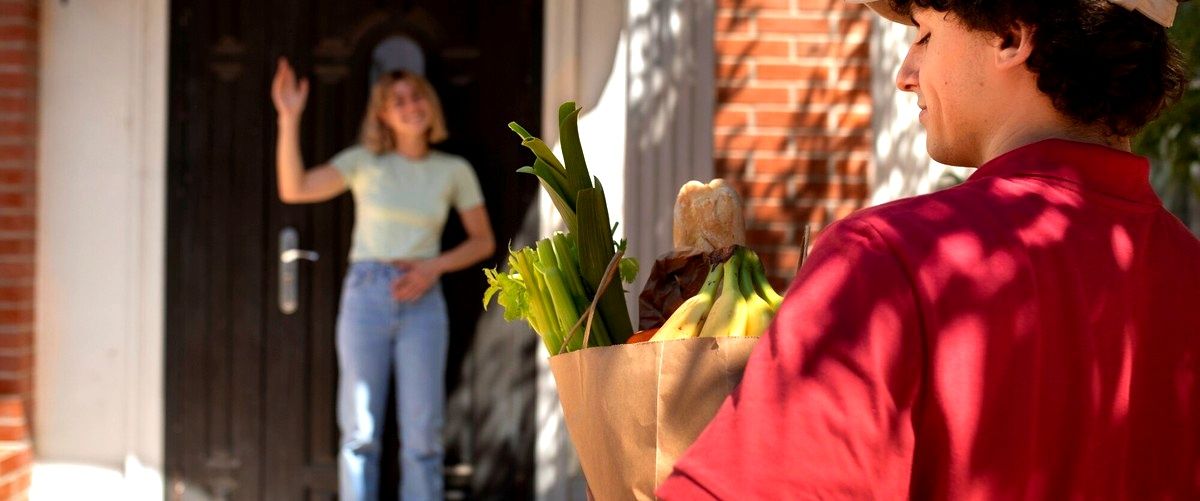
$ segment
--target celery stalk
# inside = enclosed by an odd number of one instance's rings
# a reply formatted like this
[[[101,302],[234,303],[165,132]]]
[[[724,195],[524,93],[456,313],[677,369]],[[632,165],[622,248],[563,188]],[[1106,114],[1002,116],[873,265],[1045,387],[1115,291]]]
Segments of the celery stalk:
[[[544,280],[552,304],[557,316],[559,325],[568,351],[574,351],[582,348],[583,332],[571,332],[579,318],[579,313],[571,296],[558,265],[554,252],[551,240],[547,238],[537,242],[537,253],[539,261],[535,266]]]

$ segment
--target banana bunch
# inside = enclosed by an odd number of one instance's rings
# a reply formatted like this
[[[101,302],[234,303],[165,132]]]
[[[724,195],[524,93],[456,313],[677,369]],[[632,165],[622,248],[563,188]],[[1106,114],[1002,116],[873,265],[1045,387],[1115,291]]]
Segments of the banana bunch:
[[[688,299],[671,315],[650,340],[661,341],[701,337],[756,337],[761,335],[770,323],[782,299],[768,283],[760,260],[754,252],[740,246],[728,261],[712,267],[699,293]]]

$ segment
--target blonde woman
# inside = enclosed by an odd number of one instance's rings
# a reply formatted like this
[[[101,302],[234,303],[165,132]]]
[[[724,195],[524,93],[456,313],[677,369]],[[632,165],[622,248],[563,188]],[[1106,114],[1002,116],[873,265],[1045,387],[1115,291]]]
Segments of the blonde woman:
[[[327,164],[305,170],[299,146],[300,118],[307,100],[308,82],[298,78],[286,60],[280,59],[271,92],[278,115],[277,169],[279,196],[284,203],[313,203],[328,200],[350,189],[355,201],[356,220],[337,324],[337,350],[339,362],[338,419],[341,430],[339,462],[341,500],[378,499],[381,443],[389,369],[394,364],[400,437],[403,500],[442,500],[444,377],[448,339],[448,318],[439,280],[443,273],[464,269],[490,257],[496,247],[478,181],[466,159],[432,149],[431,144],[446,139],[447,133],[439,101],[431,85],[419,75],[403,72],[384,74],[372,87],[358,143],[336,155]],[[467,234],[466,242],[439,254],[440,239],[449,208],[457,210]]]

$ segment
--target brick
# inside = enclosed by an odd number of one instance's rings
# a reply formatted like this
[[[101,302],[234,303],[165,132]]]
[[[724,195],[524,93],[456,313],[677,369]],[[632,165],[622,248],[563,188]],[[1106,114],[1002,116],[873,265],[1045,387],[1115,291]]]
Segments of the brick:
[[[775,203],[761,204],[751,204],[747,212],[750,219],[757,221],[776,221],[792,223],[804,220],[810,213],[812,206],[795,203],[779,204]]]
[[[745,40],[740,41],[730,40],[718,41],[714,44],[717,56],[735,56],[742,58],[751,56],[764,57],[778,57],[783,58],[790,57],[791,43],[787,41]]]
[[[753,247],[764,245],[780,245],[789,243],[790,239],[787,231],[783,230],[761,229],[748,229],[746,233],[746,238],[748,246]]]
[[[773,18],[765,17],[760,17],[756,19],[756,24],[759,34],[796,34],[827,33],[831,32],[830,22],[823,19],[803,19],[792,17]]]
[[[789,139],[786,135],[720,135],[718,134],[715,139],[717,147],[723,150],[750,150],[759,152],[766,151],[782,151],[787,150]]]
[[[869,113],[843,113],[837,120],[837,128],[843,132],[870,132],[872,117]]]
[[[871,92],[867,89],[840,89],[811,88],[798,90],[797,102],[804,104],[839,105],[871,105]]]
[[[794,274],[801,255],[801,250],[792,246],[788,246],[780,249],[765,251],[759,255],[765,267],[773,269],[779,272],[783,270],[790,270]]]
[[[823,175],[829,162],[824,159],[785,157],[779,158],[755,158],[753,168],[754,174],[759,175],[780,174],[805,175],[814,173]]]
[[[19,492],[23,492],[28,490],[31,486],[31,476],[32,472],[31,469],[27,469],[27,470],[23,472],[17,477],[15,487]]]
[[[869,66],[865,65],[859,65],[855,64],[842,66],[838,68],[838,78],[839,82],[864,82],[869,83],[871,78],[871,70]]]
[[[797,149],[801,151],[816,152],[841,152],[852,149],[866,147],[870,146],[870,141],[868,137],[859,135],[851,136],[803,135],[797,135],[792,138]]]
[[[27,427],[22,424],[14,424],[10,425],[4,424],[0,424],[0,441],[8,441],[8,442],[24,440],[28,437]]]
[[[791,0],[718,0],[717,5],[717,9],[736,9],[740,11],[748,10],[751,11],[756,11],[764,9],[789,10]]]
[[[7,473],[17,471],[32,465],[32,451],[28,448],[22,448],[14,451],[2,459],[0,459],[0,472]]]
[[[828,57],[837,58],[866,58],[869,54],[869,44],[865,41],[860,42],[834,42],[828,43],[806,42],[796,42],[796,57],[807,58],[824,58]]]
[[[35,222],[35,217],[31,215],[0,215],[0,231],[31,231],[36,229]]]
[[[24,193],[16,192],[14,193],[0,193],[0,208],[17,208],[30,209],[34,208],[34,195],[31,193]],[[2,254],[3,250],[0,250],[0,254]]]
[[[755,125],[759,127],[811,128],[822,128],[826,126],[828,122],[829,112],[823,112],[797,111],[788,112],[756,111],[755,116]]]
[[[0,308],[0,324],[26,324],[34,321],[34,310],[30,307],[17,307],[15,308]]]
[[[749,16],[740,16],[728,14],[718,14],[715,18],[715,33],[720,34],[748,34],[752,31],[754,18]]]
[[[838,220],[848,215],[861,208],[861,204],[857,203],[844,203],[837,206],[834,210],[834,215],[833,213],[834,220]]]
[[[15,41],[19,40],[24,41],[37,39],[37,31],[32,22],[28,25],[12,25],[0,27],[0,41]]]
[[[0,120],[0,136],[29,136],[32,132],[32,128],[30,122],[27,120]]]
[[[35,268],[33,263],[19,263],[7,262],[9,263],[0,262],[0,279],[28,278],[32,278],[34,275]]]
[[[27,117],[32,115],[33,108],[33,103],[31,99],[24,97],[0,97],[0,113],[13,114],[21,114]]]
[[[781,200],[787,198],[787,183],[783,182],[757,181],[743,181],[739,180],[731,183],[739,193],[743,199],[768,200],[768,199]]]
[[[749,125],[750,121],[749,113],[742,111],[720,110],[714,114],[714,125],[718,127],[745,127]]]
[[[758,64],[755,73],[757,78],[764,80],[812,81],[824,81],[828,79],[829,73],[829,68],[822,66],[795,64]]]
[[[25,377],[9,378],[0,378],[0,393],[15,394],[27,394],[32,392],[32,382],[30,377],[27,374]]]
[[[33,147],[30,145],[0,145],[0,161],[19,160],[32,160]]]
[[[860,200],[866,198],[868,193],[868,189],[865,183],[821,182],[806,182],[798,184],[796,192],[797,198],[806,199],[856,200]]]
[[[790,103],[790,92],[786,89],[739,87],[735,88],[727,87],[718,88],[718,102],[728,104],[764,104],[768,103],[785,104]]]
[[[5,396],[0,398],[0,419],[9,418],[19,418],[24,419],[25,415],[24,410],[24,403],[21,398],[14,396]]]
[[[37,63],[37,55],[35,51],[24,49],[5,49],[0,51],[0,64],[13,65],[22,65],[31,68]]]
[[[0,88],[9,89],[24,89],[33,88],[36,84],[34,76],[31,73],[25,72],[19,73],[0,73]]]
[[[869,18],[852,18],[839,21],[837,31],[848,38],[864,39],[869,35],[871,28],[871,22]]]
[[[33,368],[33,356],[31,352],[29,353],[14,355],[0,355],[0,371],[10,372],[27,371]]]
[[[31,1],[23,2],[6,2],[0,3],[0,17],[6,18],[10,17],[19,18],[24,18],[32,20],[36,20],[36,2]]]
[[[717,78],[723,80],[735,80],[746,79],[750,77],[750,68],[748,64],[740,62],[738,63],[721,63],[717,65]]]
[[[866,159],[846,159],[840,160],[834,162],[834,172],[839,175],[854,176],[865,176],[870,166],[870,161]]]
[[[796,0],[796,7],[800,10],[837,11],[843,11],[848,9],[845,0]]]
[[[13,255],[32,255],[36,250],[35,244],[32,238],[24,239],[0,239],[0,255],[10,256]],[[0,198],[6,194],[0,193]]]
[[[32,185],[36,176],[32,169],[0,169],[0,186],[9,185],[7,186],[18,185]]]
[[[32,326],[27,330],[13,333],[13,332],[0,334],[0,349],[12,349],[31,348],[34,344],[34,339],[32,331]]]
[[[739,175],[747,170],[748,158],[717,157],[715,160],[715,173],[717,177],[725,177],[731,175]]]

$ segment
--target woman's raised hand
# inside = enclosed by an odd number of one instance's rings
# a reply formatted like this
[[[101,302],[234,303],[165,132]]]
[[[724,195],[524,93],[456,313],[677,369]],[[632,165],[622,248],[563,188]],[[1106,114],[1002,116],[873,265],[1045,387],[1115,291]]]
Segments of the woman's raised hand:
[[[307,79],[300,79],[298,83],[294,70],[286,59],[281,57],[278,62],[277,69],[272,83],[271,96],[280,119],[298,119],[305,107],[309,88]]]

